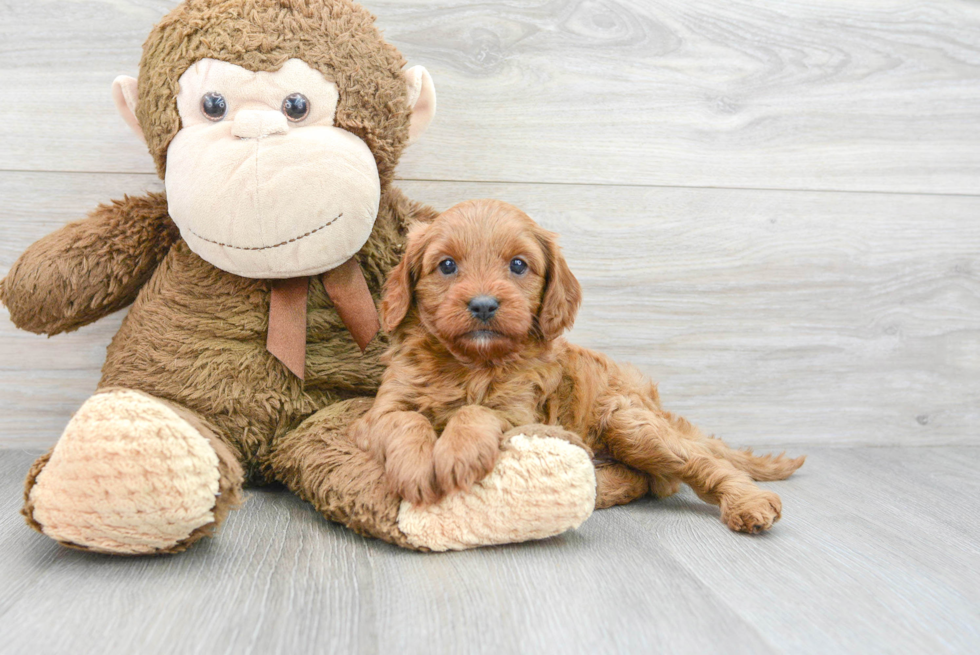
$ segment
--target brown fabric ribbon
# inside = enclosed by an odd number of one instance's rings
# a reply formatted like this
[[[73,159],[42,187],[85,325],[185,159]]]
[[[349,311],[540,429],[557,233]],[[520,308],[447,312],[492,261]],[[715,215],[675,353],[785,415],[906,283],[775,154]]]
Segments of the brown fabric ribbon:
[[[307,312],[309,276],[272,281],[267,349],[300,379],[305,379]],[[377,311],[361,269],[356,259],[352,258],[340,266],[323,274],[321,278],[324,288],[334,305],[340,317],[363,353],[380,328]]]
[[[300,379],[305,379],[306,334],[307,328],[307,308],[309,276],[272,281],[271,288],[269,323],[267,338],[267,350],[272,354]]]
[[[331,299],[341,319],[352,335],[363,354],[369,343],[380,330],[380,325],[377,310],[362,271],[356,259],[352,258],[340,266],[323,274],[321,278],[325,291]]]

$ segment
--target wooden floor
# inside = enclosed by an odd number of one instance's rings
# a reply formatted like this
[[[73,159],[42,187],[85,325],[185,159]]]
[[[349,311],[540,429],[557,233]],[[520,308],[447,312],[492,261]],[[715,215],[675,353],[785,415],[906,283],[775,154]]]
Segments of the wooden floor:
[[[16,514],[20,480],[34,453],[0,450],[0,653],[53,653],[264,653],[667,653],[980,653],[980,447],[813,448],[798,477],[768,486],[784,498],[784,519],[766,536],[730,534],[714,510],[686,491],[664,502],[652,499],[596,513],[577,531],[543,542],[438,555],[414,553],[356,535],[321,519],[309,506],[285,491],[252,491],[243,509],[231,516],[221,534],[180,555],[155,558],[111,558],[64,549],[28,529]]]

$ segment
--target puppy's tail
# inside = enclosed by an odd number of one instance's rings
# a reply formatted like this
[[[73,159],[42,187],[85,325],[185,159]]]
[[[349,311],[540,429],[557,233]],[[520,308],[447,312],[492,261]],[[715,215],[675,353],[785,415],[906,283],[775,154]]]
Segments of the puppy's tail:
[[[754,455],[750,449],[737,450],[730,447],[721,440],[711,437],[707,441],[709,447],[715,455],[728,461],[737,468],[748,473],[755,481],[770,481],[786,479],[802,466],[807,456],[789,458],[783,453],[776,455],[769,454],[762,456]]]

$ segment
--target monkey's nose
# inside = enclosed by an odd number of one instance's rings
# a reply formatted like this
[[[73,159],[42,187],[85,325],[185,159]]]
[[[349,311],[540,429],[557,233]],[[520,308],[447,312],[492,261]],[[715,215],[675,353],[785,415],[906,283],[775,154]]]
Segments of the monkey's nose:
[[[232,129],[232,134],[237,137],[245,139],[250,138],[261,138],[278,134],[284,134],[289,130],[286,116],[279,111],[265,110],[240,110],[235,117]]]
[[[468,305],[468,309],[473,316],[482,322],[486,323],[492,318],[499,307],[499,301],[493,297],[484,295],[473,298]]]

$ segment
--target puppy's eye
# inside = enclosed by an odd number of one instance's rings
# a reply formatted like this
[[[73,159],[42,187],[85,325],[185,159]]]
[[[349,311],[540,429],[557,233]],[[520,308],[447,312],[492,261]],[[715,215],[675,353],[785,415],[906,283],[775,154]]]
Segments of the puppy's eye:
[[[523,275],[527,271],[528,267],[527,263],[523,259],[519,258],[513,258],[510,263],[510,271],[517,275]]]
[[[441,273],[445,275],[450,275],[454,274],[457,270],[457,266],[455,261],[451,258],[446,258],[439,263],[438,267]]]
[[[225,98],[219,93],[211,92],[203,96],[201,102],[201,108],[202,112],[207,119],[216,122],[223,119],[227,111],[227,106]]]
[[[297,122],[306,118],[310,110],[310,104],[307,98],[303,95],[299,93],[294,93],[285,98],[282,107],[282,111],[290,121]]]

